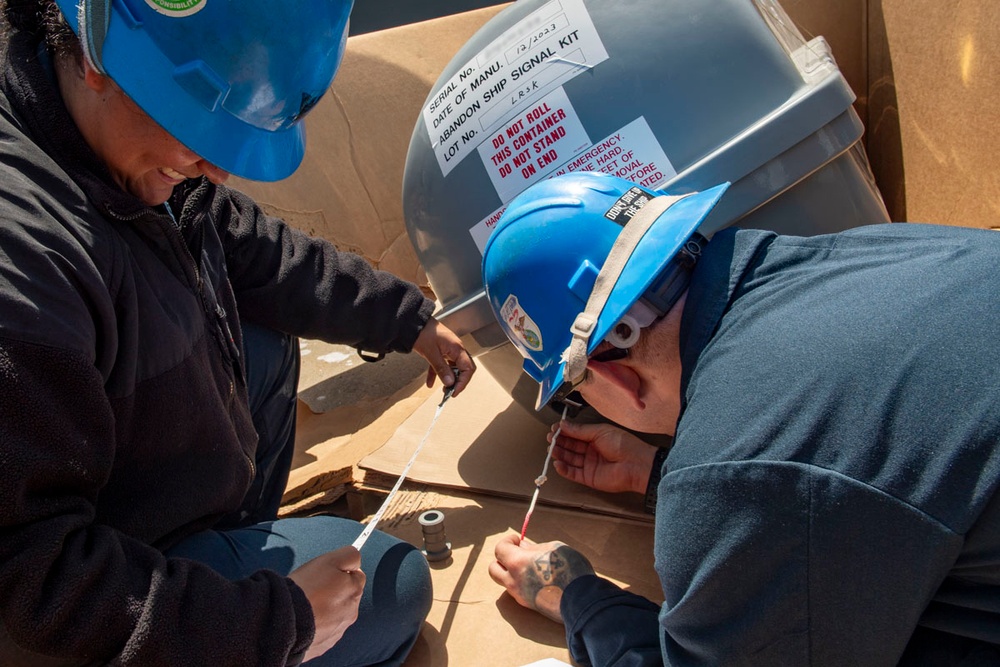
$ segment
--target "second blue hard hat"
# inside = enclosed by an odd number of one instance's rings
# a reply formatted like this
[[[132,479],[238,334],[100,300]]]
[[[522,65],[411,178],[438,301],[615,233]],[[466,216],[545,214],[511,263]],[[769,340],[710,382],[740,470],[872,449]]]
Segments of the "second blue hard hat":
[[[300,165],[305,149],[305,131],[302,119],[329,88],[343,56],[353,0],[57,0],[58,5],[83,44],[85,55],[101,73],[108,75],[144,112],[189,149],[221,169],[252,180],[275,181],[290,175]]]

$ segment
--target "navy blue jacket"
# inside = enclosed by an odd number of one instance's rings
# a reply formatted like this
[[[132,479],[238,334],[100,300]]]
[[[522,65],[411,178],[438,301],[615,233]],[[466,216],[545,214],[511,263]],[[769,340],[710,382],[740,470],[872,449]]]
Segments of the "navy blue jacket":
[[[594,577],[581,578],[567,587],[562,604],[571,651],[581,664],[608,665],[897,665],[914,634],[924,629],[1000,645],[1000,233],[912,224],[867,226],[835,235],[801,238],[731,228],[714,235],[695,271],[681,323],[682,405],[674,446],[665,461],[656,510],[655,563],[665,594],[661,607]]]

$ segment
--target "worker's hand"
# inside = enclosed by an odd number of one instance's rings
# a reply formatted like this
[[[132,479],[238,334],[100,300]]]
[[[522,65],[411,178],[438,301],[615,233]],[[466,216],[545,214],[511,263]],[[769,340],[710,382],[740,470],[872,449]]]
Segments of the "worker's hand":
[[[457,396],[464,390],[476,369],[476,365],[456,334],[435,319],[431,317],[420,332],[412,349],[426,359],[430,365],[427,377],[427,387],[433,386],[435,377],[440,377],[446,387],[454,386],[453,396]],[[460,372],[457,382],[452,371],[453,366]]]
[[[563,623],[560,608],[562,594],[568,584],[579,576],[594,574],[592,564],[579,552],[559,541],[537,544],[526,538],[522,539],[517,535],[509,535],[502,538],[495,548],[495,561],[488,567],[491,578],[506,589],[509,594],[522,606],[535,610],[557,622]]]
[[[315,621],[315,637],[305,656],[304,661],[323,654],[340,640],[347,628],[357,619],[359,606],[366,579],[365,574],[360,570],[361,560],[359,551],[350,545],[312,559],[288,575],[305,593],[312,607]]]
[[[644,494],[651,472],[656,448],[624,430],[606,423],[582,424],[564,420],[552,454],[554,468],[561,475],[573,481],[602,491],[613,492],[631,491]],[[547,438],[550,443],[559,424],[554,424]]]

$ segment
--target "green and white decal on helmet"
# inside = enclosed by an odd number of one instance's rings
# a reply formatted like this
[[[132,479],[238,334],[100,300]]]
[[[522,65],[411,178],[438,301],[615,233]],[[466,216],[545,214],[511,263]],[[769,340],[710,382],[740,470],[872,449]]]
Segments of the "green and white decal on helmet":
[[[543,349],[543,343],[540,331],[534,321],[523,309],[515,295],[509,295],[501,307],[500,315],[506,325],[506,330],[512,333],[529,349],[539,351]]]
[[[146,0],[147,5],[157,12],[166,16],[179,17],[189,16],[201,10],[207,2],[207,0]]]

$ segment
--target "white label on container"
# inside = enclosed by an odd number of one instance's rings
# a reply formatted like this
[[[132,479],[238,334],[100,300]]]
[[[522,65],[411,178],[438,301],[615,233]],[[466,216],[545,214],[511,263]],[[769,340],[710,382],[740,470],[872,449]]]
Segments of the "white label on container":
[[[644,117],[640,117],[581,152],[552,173],[550,177],[574,171],[598,171],[614,175],[651,189],[657,189],[676,175],[676,171],[649,127]]]
[[[483,254],[489,237],[506,208],[506,203],[486,218],[478,223],[469,230],[481,254]]]
[[[529,185],[541,179],[564,163],[582,149],[590,145],[591,141],[561,86],[509,121],[478,147],[479,154],[501,201],[507,202]]]
[[[507,30],[465,65],[432,95],[422,114],[436,158],[445,176],[464,158],[508,119],[524,110],[550,91],[608,58],[607,53],[582,0],[552,0]]]
[[[610,135],[578,152],[558,167],[545,172],[548,178],[574,171],[598,171],[611,174],[636,183],[650,189],[658,189],[676,175],[676,171],[649,127],[644,117],[640,117]],[[470,229],[470,233],[482,254],[487,241],[505,209],[508,201],[521,191],[505,197],[498,187],[504,205]]]

